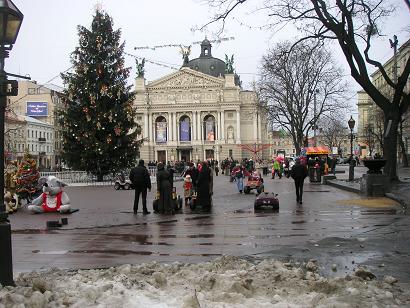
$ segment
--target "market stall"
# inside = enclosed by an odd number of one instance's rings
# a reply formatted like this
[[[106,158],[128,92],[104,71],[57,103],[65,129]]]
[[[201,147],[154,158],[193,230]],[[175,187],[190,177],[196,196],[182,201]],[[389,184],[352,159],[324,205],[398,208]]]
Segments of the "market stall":
[[[327,173],[327,167],[326,169],[327,164],[328,156],[330,152],[329,148],[322,146],[318,146],[316,147],[306,147],[301,150],[301,155],[306,156],[306,161],[308,168],[308,173],[310,182],[321,182],[322,175]]]

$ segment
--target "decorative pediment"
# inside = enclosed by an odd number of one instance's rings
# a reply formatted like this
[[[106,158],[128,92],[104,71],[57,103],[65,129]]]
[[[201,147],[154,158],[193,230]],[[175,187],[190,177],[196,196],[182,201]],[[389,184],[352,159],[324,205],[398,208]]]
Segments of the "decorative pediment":
[[[171,74],[159,79],[152,82],[147,85],[147,88],[153,89],[157,89],[159,88],[164,89],[187,88],[193,88],[216,87],[222,87],[224,84],[224,80],[184,67],[177,72]]]

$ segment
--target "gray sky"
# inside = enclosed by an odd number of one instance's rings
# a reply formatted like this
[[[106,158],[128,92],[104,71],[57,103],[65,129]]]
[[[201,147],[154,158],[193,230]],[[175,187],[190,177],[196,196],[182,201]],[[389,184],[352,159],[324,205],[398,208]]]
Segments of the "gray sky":
[[[82,25],[89,29],[97,0],[12,0],[25,16],[16,44],[10,52],[10,58],[6,60],[5,68],[7,72],[24,75],[28,74],[40,84],[50,82],[59,85],[63,85],[58,74],[71,66],[69,59],[70,54],[78,44],[77,25]],[[202,0],[99,0],[102,7],[113,19],[115,29],[121,28],[126,52],[147,58],[152,61],[179,68],[183,62],[179,48],[159,48],[155,50],[133,50],[139,46],[152,46],[170,44],[190,44],[204,39],[206,34],[211,41],[214,37],[211,32],[192,31],[193,26],[205,24],[213,14]],[[264,28],[266,17],[260,13],[250,13],[254,8],[250,5],[241,7],[228,20],[225,33],[221,36],[235,39],[212,45],[212,55],[223,60],[225,56],[234,54],[236,71],[240,74],[245,88],[250,88],[251,80],[256,80],[260,59],[267,49],[283,39],[290,39],[295,35],[288,31],[273,33]],[[396,14],[387,21],[383,29],[386,37],[379,42],[374,51],[383,63],[394,54],[387,40],[395,34],[399,37],[399,45],[410,37],[410,33],[403,30],[410,25],[409,11],[402,0],[393,0],[400,8]],[[173,72],[171,68],[145,63],[146,77],[149,81]],[[135,76],[135,62],[132,57],[126,56],[126,65],[132,67],[130,84]],[[190,60],[200,55],[200,45],[193,45]],[[349,75],[344,58],[340,56],[340,51],[336,48],[336,57]],[[358,89],[351,78],[353,88]],[[253,5],[258,1],[249,1]]]

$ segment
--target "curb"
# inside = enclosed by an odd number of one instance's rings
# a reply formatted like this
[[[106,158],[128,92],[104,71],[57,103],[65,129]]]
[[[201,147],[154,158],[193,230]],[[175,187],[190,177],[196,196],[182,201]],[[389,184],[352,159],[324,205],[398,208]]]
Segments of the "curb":
[[[343,184],[339,181],[332,180],[328,180],[327,182],[327,186],[328,185],[341,189],[355,193],[361,194],[360,188],[356,188],[351,186],[352,185],[347,185]]]
[[[392,193],[386,193],[386,197],[387,197],[399,203],[404,209],[405,212],[410,206],[410,204],[409,200],[402,199],[397,196],[396,194]]]

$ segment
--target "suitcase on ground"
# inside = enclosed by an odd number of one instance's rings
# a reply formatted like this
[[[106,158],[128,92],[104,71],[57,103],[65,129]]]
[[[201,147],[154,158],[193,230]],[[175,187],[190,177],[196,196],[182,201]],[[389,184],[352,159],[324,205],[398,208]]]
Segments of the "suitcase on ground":
[[[279,203],[278,194],[270,192],[263,192],[257,196],[254,202],[254,210],[258,210],[264,208],[264,207],[273,209],[274,210],[279,210]]]

